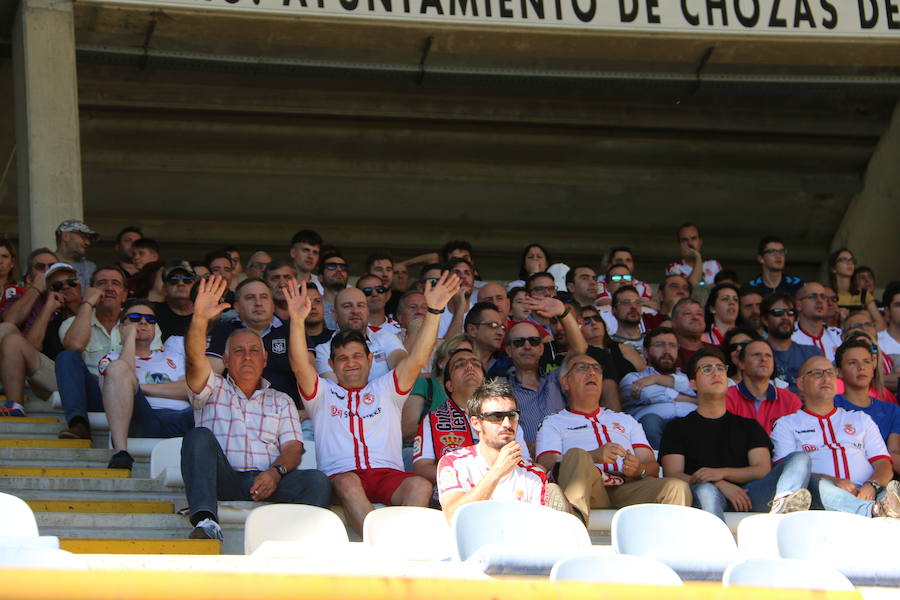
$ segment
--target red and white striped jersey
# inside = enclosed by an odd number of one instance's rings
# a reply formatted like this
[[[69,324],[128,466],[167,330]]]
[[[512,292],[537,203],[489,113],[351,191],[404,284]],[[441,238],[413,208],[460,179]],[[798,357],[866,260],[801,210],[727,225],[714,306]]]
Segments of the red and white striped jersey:
[[[335,382],[319,377],[312,395],[308,397],[300,391],[307,413],[313,422],[317,454],[317,468],[328,476],[349,471],[373,468],[387,468],[403,471],[401,421],[401,411],[410,390],[400,390],[393,370],[385,375],[371,381],[362,389],[346,389]]]
[[[714,285],[716,275],[722,270],[722,265],[716,260],[712,259],[703,261],[703,275],[702,280],[704,284],[710,286]],[[666,275],[680,274],[686,278],[690,278],[694,268],[683,259],[673,263],[669,264],[665,270]]]
[[[841,335],[842,333],[840,329],[828,326],[824,327],[822,333],[819,337],[815,337],[801,329],[798,324],[791,338],[794,342],[804,345],[811,345],[817,347],[829,361],[834,361],[835,351],[842,344]]]
[[[451,492],[469,492],[483,479],[490,467],[478,451],[478,446],[474,445],[456,450],[443,456],[438,463],[437,472],[437,485],[439,496],[442,502],[445,494]],[[521,460],[512,471],[499,481],[491,496],[491,500],[530,502],[528,503],[547,505],[546,497],[547,475],[540,467],[528,460]]]
[[[368,326],[369,330],[376,333],[382,330],[385,330],[401,338],[404,334],[403,329],[397,321],[390,316],[386,316],[385,321],[380,325],[375,325],[369,324]]]
[[[564,410],[546,417],[537,433],[536,450],[538,460],[544,453],[563,454],[576,447],[590,452],[610,442],[618,444],[627,450],[642,447],[652,450],[641,425],[630,415],[600,408],[589,414],[571,410]],[[622,473],[622,461],[620,457],[615,464],[597,464],[597,468],[606,474],[615,473]],[[603,482],[607,485],[619,485],[625,482],[619,477],[610,477]]]
[[[818,415],[803,409],[777,420],[770,436],[774,446],[773,458],[776,463],[792,452],[805,451],[812,459],[812,472],[849,480],[860,486],[871,478],[873,471],[872,462],[882,458],[890,460],[890,456],[876,424],[868,415],[861,411],[849,411],[836,407],[826,415]]]

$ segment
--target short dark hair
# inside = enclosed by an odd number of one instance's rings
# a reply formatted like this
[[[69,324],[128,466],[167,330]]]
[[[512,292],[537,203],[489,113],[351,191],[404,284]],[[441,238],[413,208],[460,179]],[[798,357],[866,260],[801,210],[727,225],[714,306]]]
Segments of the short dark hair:
[[[717,301],[718,300],[718,296],[722,291],[727,289],[732,290],[735,294],[739,296],[739,289],[735,284],[729,283],[718,283],[709,292],[704,309],[704,318],[707,328],[711,331],[715,323],[712,309]]]
[[[31,264],[35,257],[41,254],[49,254],[54,256],[55,262],[59,262],[59,259],[55,251],[47,247],[40,247],[35,249],[28,255],[26,268],[30,268]]]
[[[127,315],[130,310],[137,306],[143,306],[149,308],[155,316],[156,313],[154,304],[148,298],[133,298],[126,301],[123,306],[119,318],[120,323],[124,321]]]
[[[669,273],[662,279],[658,287],[659,291],[663,289],[670,278],[676,277],[680,278],[685,281],[688,287],[690,297],[693,293],[693,285],[687,277],[680,273]]]
[[[745,284],[739,287],[738,294],[739,298],[754,294],[764,297],[765,295],[761,289],[757,287]]]
[[[739,282],[739,278],[738,274],[735,270],[729,269],[721,269],[714,277],[714,284],[724,283],[731,282]]]
[[[580,264],[568,270],[565,277],[565,282],[567,285],[574,282],[575,277],[577,269],[589,269],[594,270],[592,266],[587,264]]]
[[[614,246],[609,249],[607,256],[607,262],[611,263],[614,255],[619,252],[628,252],[633,258],[633,254],[632,249],[628,246]]]
[[[637,289],[637,288],[632,285],[623,285],[614,292],[612,296],[612,307],[617,306],[619,302],[619,298],[623,293],[632,292],[640,296],[640,294]]]
[[[262,278],[247,278],[240,282],[237,286],[234,291],[234,295],[235,301],[241,297],[241,290],[248,285],[254,283],[260,283],[266,287],[266,288],[271,289],[269,285]]]
[[[160,247],[159,243],[155,240],[147,237],[142,237],[134,242],[132,245],[132,249],[139,249],[141,248],[148,249],[160,255]]]
[[[704,346],[695,352],[688,363],[686,372],[690,380],[695,380],[696,378],[697,365],[700,360],[706,357],[712,357],[718,359],[727,367],[728,363],[727,359],[722,351],[719,347],[711,346]]]
[[[214,260],[219,259],[225,259],[231,262],[231,257],[226,253],[222,250],[215,250],[206,254],[204,259],[204,263],[207,268],[211,268],[211,264]]]
[[[761,256],[766,248],[767,245],[771,243],[778,243],[784,246],[784,242],[780,237],[773,235],[766,235],[761,238],[758,243],[757,250],[757,255]]]
[[[669,334],[676,335],[674,330],[670,327],[664,326],[657,326],[645,334],[643,341],[643,346],[645,349],[649,349],[650,345],[655,338],[661,335]]]
[[[291,239],[291,246],[301,243],[305,243],[313,246],[317,246],[321,248],[323,241],[321,236],[315,231],[309,229],[305,229],[296,232]]]
[[[393,258],[385,251],[377,251],[368,255],[365,262],[365,272],[367,273],[371,272],[371,268],[377,260],[389,260],[393,266]]]
[[[499,309],[493,302],[487,301],[483,301],[475,304],[466,315],[464,322],[464,332],[468,327],[469,325],[480,322],[485,311],[490,310],[500,313]]]
[[[698,232],[698,236],[700,233],[699,228],[696,224],[689,222],[685,222],[678,227],[676,231],[676,236],[680,241],[680,232],[684,229],[690,227],[694,227]]]
[[[896,280],[888,283],[883,293],[882,300],[882,304],[886,311],[889,310],[889,306],[893,301],[894,297],[900,294],[900,280]]]
[[[362,289],[361,285],[361,281],[366,278],[373,278],[378,280],[378,285],[382,285],[382,281],[381,277],[370,272],[365,272],[358,277],[356,284],[356,289]]]
[[[441,263],[430,263],[425,265],[420,269],[419,276],[420,281],[424,279],[424,275],[429,271],[437,269],[443,272],[444,268]]]
[[[423,295],[423,292],[419,290],[414,288],[410,288],[401,295],[398,301],[398,310],[406,307],[406,302],[409,297],[416,294]]]
[[[512,400],[518,409],[517,400],[510,385],[504,381],[499,379],[486,379],[475,389],[467,404],[467,411],[470,416],[478,417],[481,413],[483,401],[492,398],[500,398]]]
[[[842,343],[835,351],[834,364],[840,369],[845,353],[853,348],[861,348],[866,350],[869,354],[874,356],[876,354],[873,350],[873,345],[871,341],[868,337],[861,336],[859,337],[852,337]]]
[[[320,274],[324,273],[325,269],[325,262],[332,259],[337,258],[344,260],[344,264],[348,264],[345,258],[338,252],[328,252],[323,254],[320,258],[319,263],[319,270],[318,268]]]
[[[442,270],[450,271],[458,265],[461,264],[466,264],[470,269],[474,269],[472,263],[468,260],[462,257],[455,257],[446,261],[446,263]]]
[[[277,259],[273,259],[265,268],[262,275],[262,280],[267,280],[270,272],[279,269],[286,267],[290,267],[295,277],[297,276],[296,269],[292,260],[282,258]]]
[[[547,272],[539,272],[531,275],[527,278],[525,287],[527,292],[531,292],[533,282],[538,278],[544,277],[545,278],[549,278],[553,280],[555,286],[555,277],[551,273]]]
[[[444,244],[440,251],[440,257],[443,263],[448,262],[450,253],[456,250],[463,250],[469,253],[471,257],[473,254],[473,249],[471,243],[465,240],[450,240]]]
[[[782,301],[792,307],[794,306],[794,298],[785,292],[775,292],[763,298],[760,307],[761,315],[765,315],[770,313],[774,305]]]
[[[452,373],[452,369],[449,368],[454,356],[459,353],[468,352],[477,358],[478,356],[474,350],[467,348],[455,348],[448,353],[445,367],[442,374],[442,383],[444,390],[449,398],[450,394],[446,388],[447,384],[451,377]],[[479,365],[482,371],[482,376],[484,376],[485,372],[484,368],[479,359]]]
[[[138,233],[143,239],[143,232],[139,227],[135,226],[126,226],[118,232],[115,238],[115,244],[119,244],[123,236],[128,233]]]
[[[370,352],[366,338],[361,332],[354,330],[343,330],[337,332],[331,340],[330,345],[330,358],[333,359],[337,349],[341,348],[351,343],[360,343],[364,348],[366,356],[370,356]]]
[[[124,270],[117,265],[105,265],[97,268],[91,276],[89,281],[89,285],[93,286],[96,280],[97,274],[102,271],[114,271],[118,273],[122,278],[123,283],[127,282],[128,277]]]

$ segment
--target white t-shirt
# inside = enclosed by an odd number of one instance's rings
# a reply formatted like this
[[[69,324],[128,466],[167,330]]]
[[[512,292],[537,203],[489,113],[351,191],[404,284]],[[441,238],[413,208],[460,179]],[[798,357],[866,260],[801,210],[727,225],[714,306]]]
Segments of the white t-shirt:
[[[300,389],[300,394],[314,427],[317,455],[317,468],[328,476],[349,471],[376,468],[404,469],[402,455],[401,411],[410,390],[401,391],[398,387],[394,370],[383,376],[372,380],[362,389],[347,389],[332,381],[319,377],[313,395],[307,398]]]
[[[564,410],[546,417],[537,433],[536,448],[537,460],[545,453],[562,454],[575,448],[591,451],[611,442],[631,450],[642,447],[652,450],[641,425],[630,415],[601,408],[590,414],[569,410]],[[615,464],[605,464],[597,463],[597,468],[606,473],[622,473],[622,458],[618,458]],[[619,478],[614,478],[604,483],[608,485],[617,485],[625,482]]]
[[[148,358],[135,357],[135,374],[139,384],[146,384],[169,383],[181,380],[185,378],[184,353],[168,353],[162,350],[155,350]],[[152,409],[161,409],[182,410],[190,407],[190,403],[185,400],[157,397],[146,395],[146,398]],[[110,362],[118,358],[119,353],[115,352],[106,355],[99,361],[98,365],[101,389],[106,369]]]
[[[705,285],[713,285],[715,281],[715,277],[722,269],[721,264],[716,260],[703,260],[703,276],[702,280]],[[673,263],[669,264],[666,269],[666,275],[680,274],[689,279],[693,271],[693,267],[683,259]]]
[[[828,326],[824,327],[820,337],[814,337],[801,329],[798,324],[791,338],[796,343],[803,345],[811,345],[817,347],[829,361],[834,361],[835,353],[836,349],[842,344],[841,335],[842,333],[840,329]]]
[[[474,488],[485,476],[490,467],[479,453],[476,446],[469,446],[447,454],[440,459],[437,469],[437,486],[440,500],[449,492],[467,492]],[[527,460],[521,460],[512,471],[499,481],[491,496],[491,500],[526,502],[547,505],[546,495],[547,475],[539,466]]]
[[[390,370],[388,363],[388,357],[396,350],[406,350],[398,337],[384,328],[374,329],[369,325],[366,335],[370,352],[375,355],[369,375],[370,381],[387,374]],[[328,363],[331,351],[330,340],[315,346],[316,366],[319,376],[334,372]]]
[[[394,319],[387,315],[385,321],[380,325],[375,325],[369,324],[368,326],[370,333],[385,330],[401,338],[403,335],[403,331],[399,323]]]
[[[900,342],[894,339],[887,330],[879,332],[877,340],[880,348],[883,353],[889,355],[900,355]]]
[[[771,434],[774,447],[773,460],[777,462],[793,452],[806,451],[812,460],[812,472],[849,480],[860,486],[870,479],[874,470],[870,463],[882,458],[890,459],[889,453],[874,421],[863,411],[850,411],[837,407],[826,416],[817,415],[802,409],[777,420]]]

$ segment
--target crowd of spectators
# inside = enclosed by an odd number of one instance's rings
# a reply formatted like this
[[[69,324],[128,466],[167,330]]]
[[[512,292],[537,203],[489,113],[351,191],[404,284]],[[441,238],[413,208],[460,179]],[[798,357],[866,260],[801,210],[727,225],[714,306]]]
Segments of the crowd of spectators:
[[[36,248],[21,262],[12,243],[0,242],[0,375],[7,399],[0,414],[26,416],[26,386],[41,399],[58,390],[67,421],[59,437],[91,439],[88,411],[106,411],[115,450],[110,468],[132,469],[127,438],[186,436],[182,463],[195,537],[219,537],[216,498],[328,504],[332,491],[357,531],[373,504],[443,505],[449,514],[466,501],[505,496],[549,504],[589,520],[589,510],[649,501],[693,504],[719,514],[726,510],[797,510],[813,506],[876,516],[900,516],[896,474],[900,472],[900,410],[896,397],[900,367],[900,280],[876,293],[876,275],[844,247],[830,254],[828,282],[804,281],[786,272],[786,245],[777,236],[763,236],[755,251],[760,273],[748,281],[704,254],[699,228],[687,223],[675,232],[680,257],[650,281],[640,281],[631,248],[611,247],[593,264],[565,265],[540,244],[527,245],[506,280],[484,281],[471,244],[452,240],[436,251],[403,260],[378,251],[356,266],[312,229],[296,232],[281,257],[257,250],[243,262],[237,247],[213,249],[200,261],[174,256],[136,227],[126,227],[115,238],[115,262],[98,266],[86,258],[98,234],[82,221],[67,220],[56,229],[56,249]],[[297,472],[305,443],[315,442],[319,472]]]

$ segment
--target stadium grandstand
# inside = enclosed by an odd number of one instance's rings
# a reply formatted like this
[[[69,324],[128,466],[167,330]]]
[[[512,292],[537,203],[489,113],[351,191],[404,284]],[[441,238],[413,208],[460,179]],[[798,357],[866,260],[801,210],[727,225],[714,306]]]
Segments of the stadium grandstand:
[[[900,597],[900,216],[900,2],[886,0],[0,0],[0,566],[5,598],[406,597],[740,597]]]

